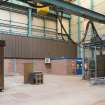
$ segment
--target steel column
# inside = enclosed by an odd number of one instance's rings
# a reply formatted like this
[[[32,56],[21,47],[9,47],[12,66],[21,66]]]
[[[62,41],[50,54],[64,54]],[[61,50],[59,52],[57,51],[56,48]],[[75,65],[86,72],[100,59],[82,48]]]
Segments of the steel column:
[[[17,72],[16,67],[16,59],[14,59],[12,60],[13,64],[13,70],[15,76]]]
[[[95,79],[97,79],[97,50],[95,45],[94,51],[94,55],[95,67]]]
[[[68,19],[69,25],[69,36],[71,36],[71,19]]]
[[[28,36],[32,36],[32,9],[30,7],[28,10]]]
[[[90,6],[91,10],[94,10],[94,0],[90,0]]]
[[[94,0],[90,0],[90,9],[93,10],[94,10]],[[92,55],[92,59],[94,59],[94,50],[92,49],[91,51]],[[90,30],[91,32],[91,36],[94,37],[93,34],[92,25]]]
[[[90,9],[93,10],[94,10],[94,0],[90,0]],[[91,30],[90,30],[93,37],[93,32],[91,27]]]
[[[85,66],[84,68],[85,64],[85,47],[83,47],[82,50],[83,50],[82,61],[82,78],[84,78],[85,73],[84,69],[85,71]]]
[[[9,33],[11,33],[11,11],[9,11],[9,18],[10,16],[9,23]]]
[[[80,21],[80,17],[78,17],[78,19],[77,23],[78,21],[77,26],[77,31],[78,33],[77,32],[78,44],[80,42],[81,38],[81,26]],[[80,46],[78,46],[77,51],[78,58],[79,57],[81,57],[81,50]],[[80,0],[77,0],[77,4],[80,5]]]
[[[46,20],[44,16],[43,19],[43,28],[44,34],[44,38],[46,38]]]
[[[10,5],[9,18],[9,33],[12,33],[12,24],[10,23],[12,23],[11,10],[12,5]]]

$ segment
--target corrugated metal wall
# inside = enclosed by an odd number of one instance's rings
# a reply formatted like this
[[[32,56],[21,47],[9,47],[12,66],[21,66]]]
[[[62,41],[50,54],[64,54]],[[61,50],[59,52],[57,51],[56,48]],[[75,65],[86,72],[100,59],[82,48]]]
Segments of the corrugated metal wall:
[[[2,39],[6,41],[5,53],[5,57],[8,58],[19,58],[17,59],[22,58],[44,58],[49,56],[51,57],[55,56],[54,57],[58,56],[59,57],[64,56],[73,57],[71,58],[76,57],[77,53],[76,55],[77,50],[76,52],[76,46],[75,44],[62,41],[54,40],[41,39],[33,38],[26,37],[20,36],[3,35],[2,35],[0,35],[0,39]]]

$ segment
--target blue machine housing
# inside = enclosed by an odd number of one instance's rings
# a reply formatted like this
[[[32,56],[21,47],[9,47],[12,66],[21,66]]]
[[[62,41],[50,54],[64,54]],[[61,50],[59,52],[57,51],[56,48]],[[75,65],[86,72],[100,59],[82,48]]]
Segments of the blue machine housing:
[[[83,67],[82,58],[77,58],[76,61],[77,65],[76,70],[76,75],[82,75]]]

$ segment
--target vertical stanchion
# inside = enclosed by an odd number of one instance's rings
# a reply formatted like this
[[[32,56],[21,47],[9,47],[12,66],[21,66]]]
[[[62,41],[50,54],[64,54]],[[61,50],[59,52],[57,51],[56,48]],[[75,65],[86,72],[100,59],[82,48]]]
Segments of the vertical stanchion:
[[[28,34],[26,35],[31,36],[32,36],[32,9],[30,7],[28,10]]]
[[[85,59],[85,47],[83,47],[83,51],[82,58],[83,56],[82,63],[82,77],[83,79],[85,74],[84,71]]]
[[[95,45],[94,51],[94,55],[95,67],[95,81],[97,78],[97,61],[96,57],[97,57],[96,51],[96,47]]]

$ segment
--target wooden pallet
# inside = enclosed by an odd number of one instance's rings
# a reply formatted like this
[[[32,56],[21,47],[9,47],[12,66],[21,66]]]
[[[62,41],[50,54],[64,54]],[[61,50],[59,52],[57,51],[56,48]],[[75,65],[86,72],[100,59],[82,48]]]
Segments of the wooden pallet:
[[[34,73],[30,73],[30,77],[29,82],[32,84],[43,84],[43,73],[41,72],[32,72]]]

